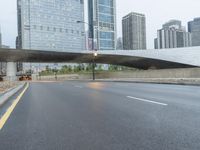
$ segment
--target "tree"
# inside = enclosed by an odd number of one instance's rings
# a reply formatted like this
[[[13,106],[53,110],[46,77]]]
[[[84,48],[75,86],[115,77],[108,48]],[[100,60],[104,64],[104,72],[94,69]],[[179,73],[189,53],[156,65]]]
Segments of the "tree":
[[[98,70],[100,71],[104,70],[102,68],[102,65],[100,63],[98,66]]]
[[[117,71],[118,70],[118,66],[114,65],[109,65],[109,71]]]
[[[47,65],[45,69],[47,72],[50,72],[51,70],[48,65]]]

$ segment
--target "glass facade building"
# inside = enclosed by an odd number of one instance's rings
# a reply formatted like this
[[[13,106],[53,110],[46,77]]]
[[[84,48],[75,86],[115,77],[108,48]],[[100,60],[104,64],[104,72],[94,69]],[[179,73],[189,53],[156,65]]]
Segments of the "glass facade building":
[[[2,76],[6,74],[6,62],[0,62],[0,76]],[[2,45],[2,40],[1,27],[0,28],[0,48],[10,48],[8,46]]]
[[[89,26],[89,38],[94,40],[94,47],[92,48],[99,50],[115,50],[116,48],[116,1],[114,0],[88,0]]]
[[[0,64],[0,77],[3,73],[3,65],[1,61]],[[0,47],[1,49],[2,42],[1,29],[0,27]]]
[[[192,46],[200,46],[200,18],[196,18],[192,21],[188,22],[188,31],[191,33],[192,37]]]
[[[53,51],[60,50],[58,51],[79,50],[85,50],[85,31],[84,24],[78,24],[77,21],[84,20],[84,0],[17,0],[18,18],[18,35],[17,42],[18,47],[24,49],[47,50]]]

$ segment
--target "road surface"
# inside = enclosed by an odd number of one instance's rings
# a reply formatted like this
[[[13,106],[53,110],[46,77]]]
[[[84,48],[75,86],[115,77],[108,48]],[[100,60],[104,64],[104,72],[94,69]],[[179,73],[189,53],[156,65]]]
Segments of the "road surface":
[[[196,86],[167,85],[157,84],[122,83],[118,82],[78,82],[68,81],[70,82],[40,83],[30,83],[29,87],[17,105],[0,132],[0,150],[200,150],[200,87]]]

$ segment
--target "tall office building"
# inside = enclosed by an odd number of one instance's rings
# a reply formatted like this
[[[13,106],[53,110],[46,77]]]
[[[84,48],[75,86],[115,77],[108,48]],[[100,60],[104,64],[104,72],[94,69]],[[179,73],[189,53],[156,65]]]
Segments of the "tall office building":
[[[88,17],[89,29],[89,39],[94,41],[94,46],[92,47],[91,45],[93,44],[90,44],[90,49],[95,48],[93,49],[102,50],[115,50],[116,48],[116,0],[88,0],[88,13],[89,19]]]
[[[182,24],[180,20],[171,20],[162,25],[162,28],[165,29],[173,28],[178,29],[183,29],[184,27],[183,28]]]
[[[145,15],[133,12],[130,13],[124,17],[123,16],[122,23],[123,41],[123,48],[126,50],[133,50],[146,49],[146,20]]]
[[[154,41],[154,49],[158,49],[158,38],[155,38]]]
[[[188,22],[188,30],[191,34],[192,38],[192,46],[200,46],[200,18],[196,18],[192,21]]]
[[[53,51],[57,50],[61,51],[76,50],[81,50],[85,49],[85,33],[84,24],[79,24],[76,22],[84,20],[84,1],[82,0],[23,0],[17,0],[18,20],[18,30],[17,47],[24,49],[47,50]]]
[[[0,48],[2,44],[2,39],[1,30],[1,26],[0,29]]]
[[[155,48],[161,49],[170,48],[188,47],[191,46],[191,34],[188,32],[186,32],[185,27],[184,28],[181,24],[181,21],[177,20],[170,20],[169,22],[165,23],[161,29],[157,31],[157,37],[154,41]]]
[[[0,47],[1,49],[2,41],[1,28],[0,30]],[[2,62],[0,62],[0,75],[2,75]]]
[[[21,62],[17,62],[17,71],[19,74],[23,72],[23,63]],[[20,42],[18,36],[16,38],[16,49],[20,49],[21,47],[20,46]]]
[[[0,62],[0,76],[7,74],[6,73],[6,63],[4,62]],[[0,30],[0,48],[9,48],[9,47],[2,44],[2,40],[1,27]]]

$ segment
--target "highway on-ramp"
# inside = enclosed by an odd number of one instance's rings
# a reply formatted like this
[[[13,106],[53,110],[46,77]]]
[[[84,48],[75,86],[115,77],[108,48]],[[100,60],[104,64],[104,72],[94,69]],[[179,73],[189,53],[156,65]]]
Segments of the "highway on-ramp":
[[[113,82],[88,82],[69,81],[65,82],[39,82],[31,83],[23,95],[0,131],[0,150],[200,150],[200,86],[194,86],[170,85],[135,83]]]

